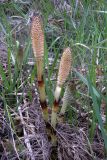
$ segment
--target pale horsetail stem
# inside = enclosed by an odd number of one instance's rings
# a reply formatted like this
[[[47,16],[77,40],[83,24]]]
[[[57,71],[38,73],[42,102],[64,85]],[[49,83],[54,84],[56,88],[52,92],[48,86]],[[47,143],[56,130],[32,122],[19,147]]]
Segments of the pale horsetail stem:
[[[69,47],[65,49],[62,56],[60,63],[58,76],[57,81],[57,85],[55,91],[54,97],[54,101],[52,109],[51,121],[51,125],[54,127],[56,127],[57,119],[57,113],[59,109],[59,99],[62,87],[68,76],[71,69],[71,64],[72,60],[71,55],[71,50]]]
[[[42,23],[41,16],[40,18],[39,14],[34,14],[32,18],[31,33],[32,46],[34,55],[36,60],[37,71],[37,75],[38,85],[40,97],[40,103],[42,108],[44,120],[45,119],[47,122],[48,118],[48,109],[46,101],[45,85],[44,83],[43,74],[43,66],[44,50],[44,35]]]
[[[60,112],[59,116],[59,120],[60,122],[64,122],[64,116],[67,108],[70,103],[71,105],[72,100],[73,102],[75,91],[76,93],[76,86],[73,80],[71,81],[69,81],[65,89],[64,95],[63,98],[63,102]]]

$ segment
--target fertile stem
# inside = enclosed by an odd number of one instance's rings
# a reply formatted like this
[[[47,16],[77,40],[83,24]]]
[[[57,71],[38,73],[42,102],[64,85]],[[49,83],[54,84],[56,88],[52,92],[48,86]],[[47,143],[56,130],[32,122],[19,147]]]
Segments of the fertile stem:
[[[38,85],[40,97],[40,103],[42,108],[43,114],[44,119],[47,121],[48,121],[48,109],[47,105],[46,100],[45,85],[43,77],[43,65],[44,49],[44,35],[43,31],[42,22],[40,16],[37,14],[33,16],[32,21],[31,32],[32,46],[35,58],[36,58],[37,71],[37,75]]]
[[[59,99],[62,87],[68,76],[71,68],[71,51],[69,47],[65,49],[62,56],[59,69],[58,77],[57,81],[57,85],[54,96],[54,101],[52,109],[51,121],[51,125],[55,128],[56,127],[57,119],[57,113],[59,109]]]

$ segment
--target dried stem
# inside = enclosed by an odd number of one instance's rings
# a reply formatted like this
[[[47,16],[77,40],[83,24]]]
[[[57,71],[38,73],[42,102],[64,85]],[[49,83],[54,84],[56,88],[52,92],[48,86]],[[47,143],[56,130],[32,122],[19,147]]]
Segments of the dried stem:
[[[31,159],[31,160],[35,160],[35,158],[33,154],[33,153],[30,142],[29,138],[27,134],[24,121],[21,109],[20,105],[18,108],[18,109],[21,120],[23,127],[24,137],[26,146],[29,152]]]

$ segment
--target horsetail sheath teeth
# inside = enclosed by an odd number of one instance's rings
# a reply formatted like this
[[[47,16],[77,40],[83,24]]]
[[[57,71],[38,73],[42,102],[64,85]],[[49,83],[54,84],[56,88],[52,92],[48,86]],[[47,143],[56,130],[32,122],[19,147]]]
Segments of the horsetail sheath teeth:
[[[33,51],[36,61],[37,69],[37,73],[38,85],[40,96],[40,101],[43,112],[44,119],[47,120],[48,120],[48,108],[46,103],[46,99],[45,86],[43,78],[43,65],[44,49],[44,35],[42,23],[41,17],[38,15],[34,15],[32,19],[31,32],[32,45]]]
[[[52,110],[51,123],[54,128],[56,126],[57,118],[57,114],[59,107],[58,108],[59,104],[59,99],[62,87],[68,76],[71,69],[71,60],[72,62],[71,55],[71,50],[69,47],[65,49],[62,56],[59,68],[59,71],[57,80],[57,84],[54,96],[54,100],[55,98]]]

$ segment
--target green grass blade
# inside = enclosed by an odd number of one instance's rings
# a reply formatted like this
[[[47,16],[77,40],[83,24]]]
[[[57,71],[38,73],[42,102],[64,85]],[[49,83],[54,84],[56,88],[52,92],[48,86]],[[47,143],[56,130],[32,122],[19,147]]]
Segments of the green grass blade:
[[[106,152],[107,152],[107,135],[104,129],[102,120],[100,112],[100,106],[99,106],[97,98],[95,94],[94,93],[92,85],[90,80],[88,76],[89,91],[91,95],[93,102],[93,106],[94,104],[93,110],[95,111],[98,122],[101,130],[102,135],[104,140]]]
[[[2,79],[3,82],[3,86],[6,90],[10,90],[10,86],[7,79],[5,71],[3,69],[2,65],[0,63],[0,72]]]
[[[86,87],[89,87],[87,79],[75,69],[74,70],[75,72],[80,79],[82,81],[83,81],[84,84],[88,86]],[[94,94],[100,99],[101,98],[99,93],[98,92],[95,88],[95,87],[92,86]]]

